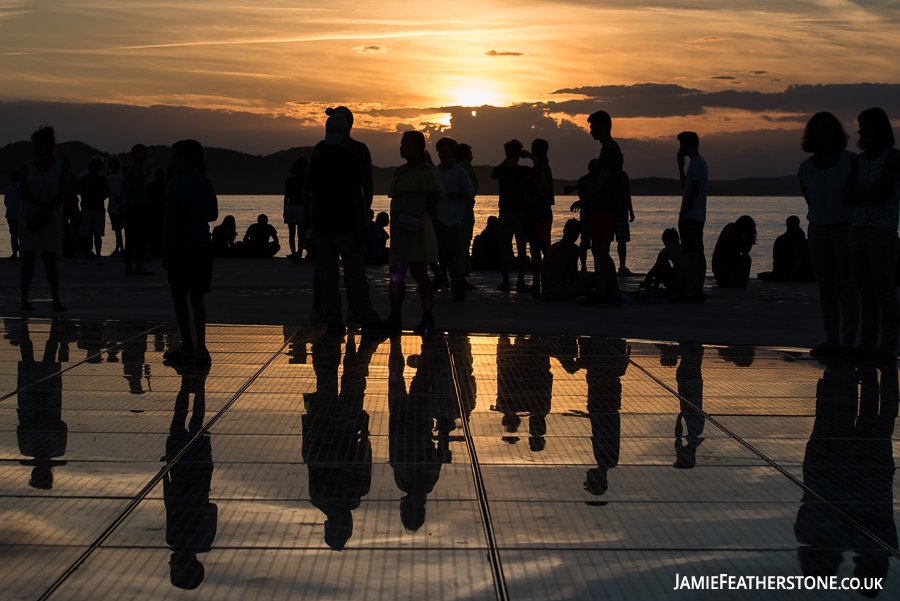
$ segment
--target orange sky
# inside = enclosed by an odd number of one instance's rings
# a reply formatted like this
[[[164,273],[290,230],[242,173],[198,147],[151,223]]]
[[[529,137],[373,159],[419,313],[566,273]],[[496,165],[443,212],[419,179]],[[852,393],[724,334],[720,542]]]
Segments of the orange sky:
[[[726,90],[780,92],[793,84],[898,83],[897,35],[900,13],[886,1],[852,2],[847,0],[730,2],[699,0],[689,4],[664,0],[653,4],[604,1],[488,1],[435,4],[402,0],[365,4],[341,0],[302,3],[238,1],[146,2],[97,0],[57,2],[0,0],[0,99],[186,106],[292,116],[321,129],[323,107],[342,103],[357,110],[357,128],[387,132],[427,122],[449,125],[448,106],[510,106],[516,103],[562,101],[582,96],[550,94],[558,89],[654,82],[675,84],[703,92]],[[718,107],[696,115],[636,116],[617,120],[617,135],[652,139],[671,129],[694,129],[703,134],[784,127],[777,119],[791,113]],[[385,109],[423,109],[390,116]],[[568,119],[583,128],[581,115],[568,115]]]

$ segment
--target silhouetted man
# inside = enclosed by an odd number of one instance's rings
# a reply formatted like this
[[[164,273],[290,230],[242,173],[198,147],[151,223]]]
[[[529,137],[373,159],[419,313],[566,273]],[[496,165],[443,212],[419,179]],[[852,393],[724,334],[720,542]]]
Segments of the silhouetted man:
[[[699,154],[699,137],[696,133],[685,131],[676,136],[680,144],[677,160],[683,194],[678,223],[682,247],[688,257],[690,275],[684,295],[686,300],[704,300],[703,291],[706,269],[706,261],[703,244],[703,230],[706,218],[708,167],[705,160]],[[690,157],[690,165],[685,173],[685,157]]]

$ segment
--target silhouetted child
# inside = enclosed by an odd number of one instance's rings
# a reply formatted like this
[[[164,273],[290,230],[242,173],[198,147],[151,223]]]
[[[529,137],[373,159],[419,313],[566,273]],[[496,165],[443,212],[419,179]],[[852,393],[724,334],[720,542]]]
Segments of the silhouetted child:
[[[386,247],[386,242],[390,237],[385,228],[389,226],[390,222],[389,214],[385,212],[380,212],[375,218],[374,213],[370,208],[368,225],[369,233],[369,242],[364,256],[366,264],[378,264],[383,265],[388,263],[388,250]]]
[[[208,364],[211,360],[205,344],[206,312],[203,295],[211,290],[213,252],[208,222],[218,219],[218,203],[213,184],[207,176],[198,174],[197,168],[203,163],[205,153],[201,144],[195,140],[181,140],[172,146],[171,165],[175,179],[166,187],[166,214],[163,265],[167,271],[176,317],[182,340],[182,345],[163,354],[166,361],[195,361]],[[188,294],[193,310],[196,348],[191,336],[189,311],[187,301]]]
[[[553,301],[570,301],[582,295],[586,296],[596,284],[596,276],[592,273],[583,276],[579,275],[578,262],[580,251],[575,243],[581,232],[581,225],[579,220],[571,219],[566,222],[563,232],[563,238],[549,247],[544,254],[544,269],[541,274],[541,280],[544,300]]]
[[[639,287],[643,287],[649,290],[658,290],[660,284],[664,285],[670,297],[674,298],[684,294],[690,275],[689,261],[683,250],[678,232],[673,228],[665,229],[662,235],[664,247],[659,253],[655,263]]]

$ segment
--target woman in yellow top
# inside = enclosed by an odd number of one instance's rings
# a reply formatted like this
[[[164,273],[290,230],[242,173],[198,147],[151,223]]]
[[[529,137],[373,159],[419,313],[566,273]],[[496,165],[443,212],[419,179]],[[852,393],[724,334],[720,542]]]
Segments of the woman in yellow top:
[[[388,195],[391,199],[390,246],[390,283],[389,290],[391,313],[385,322],[402,330],[402,306],[405,295],[405,277],[408,268],[416,282],[423,311],[422,320],[414,330],[418,333],[427,333],[434,329],[433,309],[434,289],[427,272],[428,264],[437,261],[438,253],[437,241],[432,222],[438,213],[441,185],[432,167],[425,162],[426,144],[424,136],[420,131],[406,131],[401,139],[400,154],[407,163],[398,168],[389,188]]]

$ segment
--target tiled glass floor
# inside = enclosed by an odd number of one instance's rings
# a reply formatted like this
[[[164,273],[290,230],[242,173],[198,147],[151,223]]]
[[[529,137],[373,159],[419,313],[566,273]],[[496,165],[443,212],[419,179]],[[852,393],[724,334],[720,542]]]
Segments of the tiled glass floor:
[[[896,515],[900,490],[893,477],[900,444],[893,439],[899,401],[897,364],[821,362],[791,350],[719,347],[619,339],[442,334],[384,337],[326,334],[323,328],[212,325],[207,331],[213,366],[165,365],[161,353],[178,338],[172,324],[4,319],[0,358],[0,581],[4,599],[516,599],[689,599],[723,595],[721,591],[674,590],[677,578],[710,576],[881,578],[883,599],[900,596]],[[797,597],[797,590],[728,590],[728,598]],[[859,591],[805,592],[836,599],[858,599]]]

